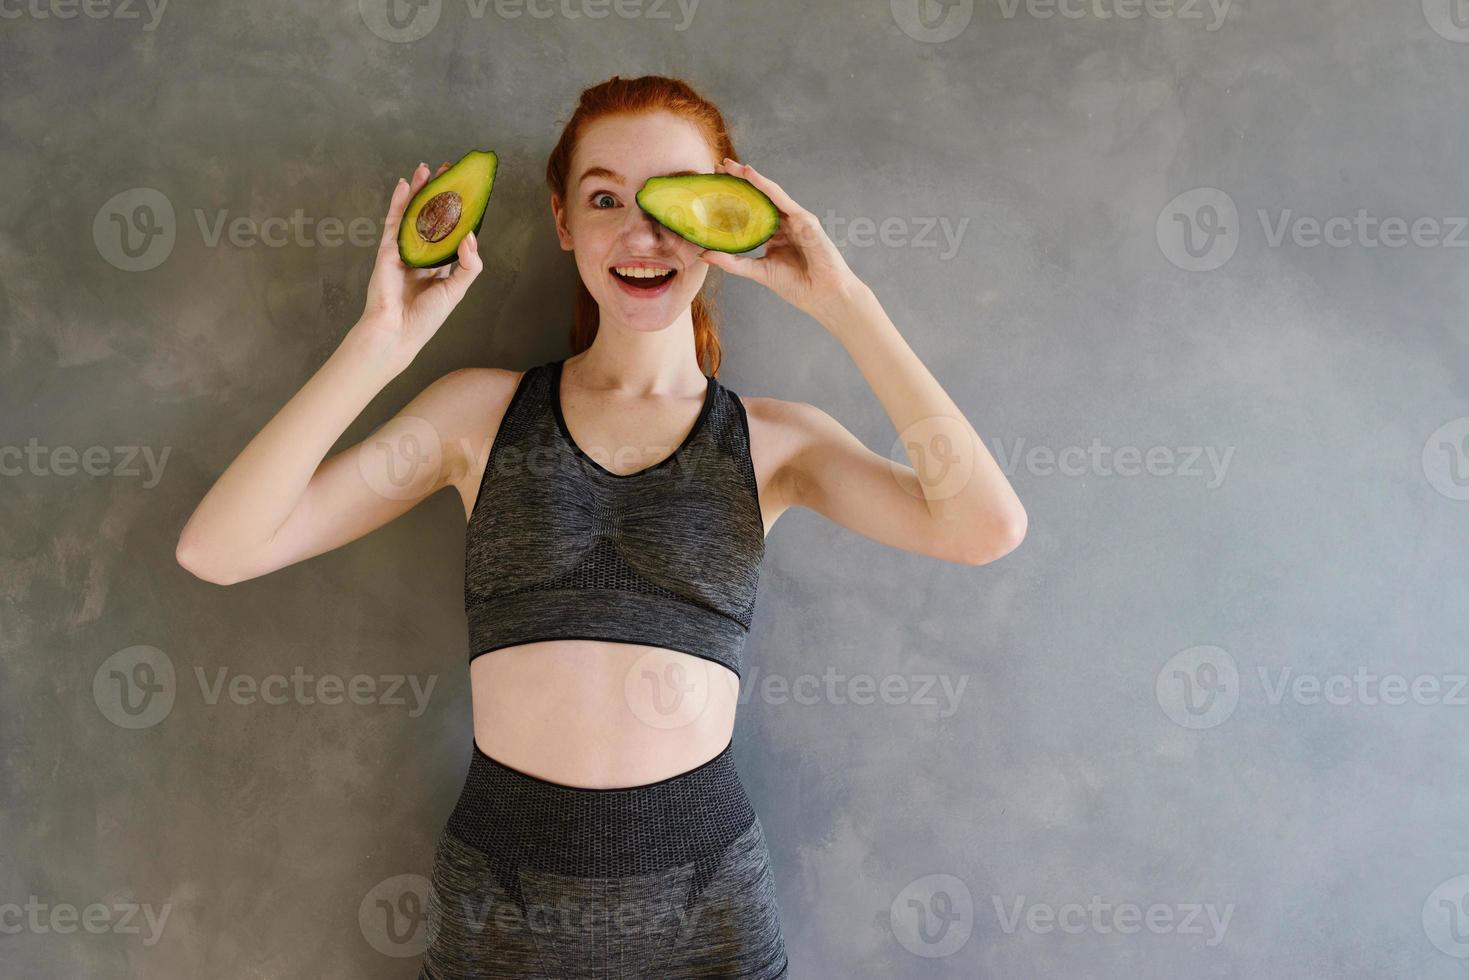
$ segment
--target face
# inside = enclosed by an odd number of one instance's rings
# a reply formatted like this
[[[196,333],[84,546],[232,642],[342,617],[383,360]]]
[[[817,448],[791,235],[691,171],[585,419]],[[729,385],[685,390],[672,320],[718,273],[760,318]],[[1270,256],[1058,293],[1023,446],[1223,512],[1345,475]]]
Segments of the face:
[[[604,117],[585,128],[573,153],[565,201],[551,197],[562,250],[573,251],[582,280],[600,307],[602,325],[642,331],[660,330],[689,315],[690,305],[704,282],[709,266],[697,258],[702,249],[661,226],[639,207],[634,197],[648,177],[715,172],[714,151],[694,124],[663,111],[653,113]],[[619,274],[616,269],[667,269],[669,273],[657,278]],[[652,289],[631,283],[655,283]]]

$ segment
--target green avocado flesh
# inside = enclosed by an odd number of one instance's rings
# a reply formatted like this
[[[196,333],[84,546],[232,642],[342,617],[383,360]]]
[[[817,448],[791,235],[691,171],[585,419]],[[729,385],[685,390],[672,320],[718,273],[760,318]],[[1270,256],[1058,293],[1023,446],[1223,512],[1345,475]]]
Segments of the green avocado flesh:
[[[767,241],[778,229],[779,212],[769,197],[745,179],[729,174],[698,174],[682,176],[650,177],[636,195],[638,205],[660,223],[685,239],[709,250],[736,253],[752,250]]]
[[[408,202],[401,221],[398,237],[399,255],[407,266],[421,268],[442,266],[454,260],[461,241],[470,231],[478,233],[489,202],[498,164],[497,154],[492,151],[470,151],[443,173],[429,180]]]

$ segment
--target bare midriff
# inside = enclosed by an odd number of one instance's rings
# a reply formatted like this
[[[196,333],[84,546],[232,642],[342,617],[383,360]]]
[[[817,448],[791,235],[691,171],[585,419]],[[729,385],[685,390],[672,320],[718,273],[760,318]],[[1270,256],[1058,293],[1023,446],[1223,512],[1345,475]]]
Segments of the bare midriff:
[[[584,639],[553,639],[507,647],[477,655],[469,662],[475,738],[480,750],[503,764],[548,781],[584,788],[612,788],[643,785],[686,772],[713,758],[731,742],[739,696],[739,676],[723,664],[690,653],[648,645]],[[594,423],[623,415],[622,407],[589,399],[582,395],[585,422],[577,421],[569,427],[588,436],[587,446],[628,446]],[[782,511],[766,483],[775,466],[751,443],[765,534]],[[474,482],[460,488],[468,521],[483,472],[481,467]],[[688,419],[658,446],[678,445],[695,425]],[[687,419],[704,399],[707,393],[685,409]],[[631,472],[649,464],[645,453]],[[581,453],[577,439],[567,433],[574,449]]]
[[[470,665],[475,740],[481,751],[505,765],[548,781],[579,787],[608,788],[643,785],[691,770],[719,754],[731,740],[739,695],[739,676],[722,664],[681,651],[630,643],[580,639],[555,639],[506,647],[476,656]]]

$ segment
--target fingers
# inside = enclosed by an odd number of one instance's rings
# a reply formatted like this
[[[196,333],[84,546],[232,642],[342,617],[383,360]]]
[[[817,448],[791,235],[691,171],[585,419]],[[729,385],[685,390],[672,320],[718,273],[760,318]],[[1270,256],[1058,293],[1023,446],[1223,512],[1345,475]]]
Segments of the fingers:
[[[397,237],[403,213],[411,194],[408,183],[400,177],[393,190],[384,224],[384,228],[379,247],[379,255],[389,250],[395,255],[397,254]]]
[[[699,255],[700,259],[710,265],[724,270],[732,274],[757,281],[762,283],[766,282],[765,268],[761,263],[765,260],[734,255],[714,250],[706,250]]]
[[[439,166],[437,170],[430,173],[427,163],[420,163],[414,172],[411,187],[413,193],[417,193],[428,181],[437,177],[444,173],[451,166],[447,161]]]
[[[775,182],[757,171],[747,164],[740,163],[729,158],[725,158],[723,165],[727,172],[743,177],[767,195],[785,217],[793,217],[803,212],[803,208]]]
[[[460,241],[456,255],[456,261],[432,271],[436,273],[432,281],[425,282],[408,307],[409,319],[415,324],[411,331],[432,335],[447,319],[455,307],[464,297],[469,286],[479,274],[483,267],[479,256],[477,239],[471,232]],[[442,275],[447,270],[449,275]]]
[[[468,288],[484,267],[478,252],[477,238],[472,231],[460,241],[457,252],[457,261],[449,275],[435,285],[443,290],[450,304],[456,304],[463,298]]]
[[[420,163],[413,173],[411,180],[405,181],[401,176],[393,191],[388,212],[385,220],[383,234],[379,247],[380,255],[390,250],[395,254],[397,247],[396,240],[407,203],[429,178],[426,164]]]
[[[757,171],[751,166],[726,158],[722,166],[728,172],[746,179],[754,186],[766,194],[781,213],[781,218],[778,230],[767,245],[789,244],[803,251],[811,250],[822,251],[835,247],[829,244],[827,233],[815,215],[803,208],[777,183]]]
[[[411,182],[411,190],[415,195],[432,176],[426,163],[421,162],[415,170]]]
[[[397,247],[397,237],[406,205],[431,177],[426,164],[421,162],[413,172],[411,179],[407,180],[400,178],[393,191],[379,246],[379,253],[391,252],[396,255]],[[445,161],[432,176],[437,177],[446,171],[451,165]]]

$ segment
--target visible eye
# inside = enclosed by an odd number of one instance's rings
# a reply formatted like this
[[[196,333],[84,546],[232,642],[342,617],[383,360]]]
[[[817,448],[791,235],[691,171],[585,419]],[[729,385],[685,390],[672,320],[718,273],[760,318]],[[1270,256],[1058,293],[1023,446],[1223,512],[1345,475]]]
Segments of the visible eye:
[[[611,206],[615,206],[616,202],[616,198],[608,192],[598,192],[593,194],[591,201],[593,209],[606,209],[599,202],[606,200],[613,202]]]

